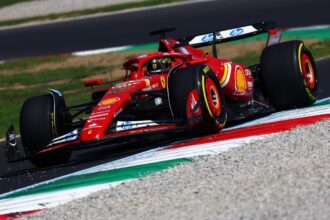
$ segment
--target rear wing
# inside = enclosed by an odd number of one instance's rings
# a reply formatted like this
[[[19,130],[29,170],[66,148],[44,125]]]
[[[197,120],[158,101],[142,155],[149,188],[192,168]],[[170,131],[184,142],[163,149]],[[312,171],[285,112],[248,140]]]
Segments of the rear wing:
[[[202,34],[195,36],[190,36],[177,40],[181,42],[174,47],[188,46],[192,46],[196,48],[206,46],[212,45],[220,43],[242,39],[257,35],[268,32],[269,34],[267,45],[272,44],[279,42],[281,33],[275,30],[275,22],[267,21],[269,22],[261,22],[229,29],[224,30],[220,31],[215,31],[210,33]]]

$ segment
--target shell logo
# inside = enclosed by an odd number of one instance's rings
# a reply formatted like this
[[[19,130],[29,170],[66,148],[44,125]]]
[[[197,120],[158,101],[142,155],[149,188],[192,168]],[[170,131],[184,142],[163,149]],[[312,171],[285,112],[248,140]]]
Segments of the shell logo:
[[[101,106],[105,106],[114,104],[120,100],[120,98],[119,97],[115,97],[113,98],[109,98],[101,101],[100,104]]]
[[[236,76],[236,92],[239,93],[244,93],[246,91],[247,85],[247,81],[244,73],[242,69],[241,68],[237,68],[235,76]]]

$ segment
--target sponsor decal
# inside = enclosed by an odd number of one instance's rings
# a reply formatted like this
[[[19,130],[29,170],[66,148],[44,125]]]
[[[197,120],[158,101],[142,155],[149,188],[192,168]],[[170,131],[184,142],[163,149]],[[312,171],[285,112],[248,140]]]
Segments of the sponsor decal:
[[[153,63],[152,66],[153,69],[156,70],[158,65],[155,63]]]
[[[162,88],[166,88],[166,80],[164,76],[161,76],[160,81],[161,79],[161,82]]]
[[[116,94],[127,90],[131,88],[128,86],[127,87],[119,88],[115,88],[109,91],[107,94]]]
[[[110,106],[98,106],[98,108],[97,109],[101,111],[108,110],[112,107]]]
[[[124,121],[124,123],[123,121],[121,125],[122,129],[127,130],[131,129],[133,126],[131,122],[129,121]]]
[[[138,84],[143,81],[144,82],[145,82],[147,87],[148,86],[150,85],[150,80],[148,79],[143,79],[139,80],[130,81],[119,83],[112,87],[110,91],[107,93],[111,94],[121,92],[129,89],[133,86]]]
[[[252,33],[257,31],[258,30],[251,25],[248,26],[240,27],[234,29],[230,29],[221,31],[215,33],[216,40],[226,39],[244,34],[247,34]],[[199,35],[195,37],[190,41],[189,40],[189,45],[193,45],[202,43],[211,42],[214,40],[214,33],[209,33],[207,34]]]
[[[78,138],[78,130],[76,130],[78,129],[74,130],[66,134],[59,137],[53,139],[49,145],[46,146],[48,147],[56,144],[60,144],[61,143],[70,141],[75,140]]]
[[[144,89],[142,90],[144,91],[148,91],[159,87],[159,84],[157,83],[153,84],[152,85],[147,87]]]
[[[209,42],[214,40],[214,34],[213,33],[210,33],[205,35],[201,38],[202,43],[203,42]]]
[[[111,89],[114,90],[119,90],[124,91],[128,89],[129,89],[132,84],[129,84],[129,82],[121,82],[123,83],[119,83],[112,87]]]
[[[230,36],[233,37],[238,36],[244,33],[244,32],[243,28],[235,28],[237,29],[233,29],[230,33]]]
[[[117,121],[116,129],[117,133],[119,131],[123,131],[133,129],[141,128],[146,127],[159,125],[160,124],[153,122],[155,121],[149,120],[145,120],[141,121]]]
[[[92,128],[99,126],[95,123],[94,123],[92,124],[91,124],[87,127]]]
[[[103,121],[107,119],[105,117],[101,117],[99,118],[94,118],[87,120],[87,123],[92,123],[96,121]]]
[[[157,106],[163,104],[162,98],[160,97],[158,97],[154,99],[155,105]]]
[[[106,99],[105,99],[100,102],[99,105],[101,106],[105,106],[112,105],[118,102],[120,99],[119,97],[114,97]]]
[[[106,113],[97,113],[94,115],[92,115],[88,118],[90,119],[102,117],[108,116],[109,113],[108,112]]]
[[[92,112],[91,115],[92,116],[96,116],[94,115],[109,113],[109,110],[100,110],[100,108],[98,108],[96,112]]]
[[[236,92],[239,94],[241,94],[245,92],[247,87],[247,82],[246,77],[241,67],[237,67],[236,69],[235,78],[235,82]]]

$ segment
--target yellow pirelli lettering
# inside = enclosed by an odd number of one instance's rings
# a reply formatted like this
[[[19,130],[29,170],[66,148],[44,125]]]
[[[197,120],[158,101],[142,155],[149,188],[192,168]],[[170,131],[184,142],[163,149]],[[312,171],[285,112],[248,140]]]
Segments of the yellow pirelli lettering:
[[[299,46],[298,51],[298,62],[299,66],[300,74],[302,74],[302,70],[301,57],[301,53],[303,45],[302,42]]]
[[[207,99],[205,87],[205,78],[203,74],[202,79],[202,86],[203,96],[205,103],[206,106],[209,113],[212,118],[213,116],[213,114],[212,113]]]
[[[205,66],[203,70],[203,71],[205,74],[209,71],[209,67],[207,66]]]

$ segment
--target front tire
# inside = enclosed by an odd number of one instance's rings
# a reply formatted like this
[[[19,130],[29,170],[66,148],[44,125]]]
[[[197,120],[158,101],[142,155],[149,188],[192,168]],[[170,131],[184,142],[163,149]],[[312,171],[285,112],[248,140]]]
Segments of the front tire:
[[[318,75],[315,63],[312,54],[304,45],[302,41],[289,41],[265,48],[262,54],[260,63],[261,69],[259,77],[261,82],[262,90],[264,94],[269,100],[276,110],[280,110],[306,106],[313,104],[317,100],[318,86]]]
[[[39,166],[46,166],[58,164],[63,163],[68,161],[71,155],[71,151],[57,150],[53,151],[39,154],[35,154],[49,144],[55,137],[61,135],[62,132],[67,132],[62,129],[60,124],[56,124],[55,119],[59,117],[59,114],[55,115],[54,110],[54,105],[52,97],[49,95],[42,95],[30,98],[24,102],[21,110],[20,119],[20,123],[21,137],[24,148],[26,153],[31,156],[30,160],[34,165]],[[58,109],[65,106],[57,106]]]
[[[189,132],[193,134],[203,134],[218,133],[225,125],[227,118],[227,113],[225,107],[224,99],[219,82],[215,75],[207,65],[195,65],[180,69],[170,74],[168,80],[168,89],[169,101],[172,113],[175,119],[181,120],[190,127]]]

